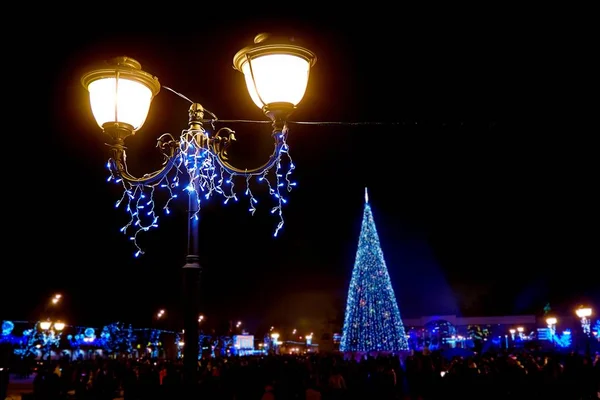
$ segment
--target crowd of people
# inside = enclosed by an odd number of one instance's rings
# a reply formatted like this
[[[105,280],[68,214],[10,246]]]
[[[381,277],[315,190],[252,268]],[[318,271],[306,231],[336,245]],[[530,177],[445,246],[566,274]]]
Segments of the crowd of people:
[[[503,352],[488,353],[466,357],[444,357],[444,351],[434,352],[416,352],[404,357],[388,355],[375,357],[348,358],[340,354],[283,355],[218,358],[208,358],[199,361],[199,380],[194,398],[216,400],[318,400],[399,399],[422,400],[456,398],[467,399],[542,399],[579,400],[600,398],[600,355],[566,354],[524,351],[515,353]],[[47,362],[37,371],[33,383],[33,399],[53,400],[73,398],[79,400],[110,400],[116,398],[128,400],[171,399],[188,398],[192,389],[183,385],[181,363],[155,360],[135,360],[125,358],[88,360],[75,362],[67,360]]]

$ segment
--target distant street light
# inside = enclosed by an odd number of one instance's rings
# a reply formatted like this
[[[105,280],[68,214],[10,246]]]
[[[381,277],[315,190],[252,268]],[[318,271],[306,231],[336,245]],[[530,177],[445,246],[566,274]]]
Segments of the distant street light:
[[[554,345],[555,334],[556,330],[557,318],[553,317],[549,317],[545,319],[548,327],[549,332],[550,332],[551,341]]]
[[[278,353],[278,348],[279,342],[278,340],[280,336],[279,333],[274,332],[274,333],[271,334],[272,343],[273,347],[273,351],[276,353]]]
[[[47,331],[54,330],[58,332],[62,331],[66,325],[62,322],[43,321],[39,323],[40,329]]]
[[[589,307],[580,306],[576,311],[576,315],[580,318],[581,326],[584,333],[588,336],[590,336],[591,330],[591,323],[590,318],[592,314],[592,309]]]
[[[271,211],[281,216],[281,208],[285,200],[279,192],[280,186],[290,190],[293,185],[280,170],[281,154],[287,154],[287,120],[305,95],[310,70],[317,60],[314,53],[291,42],[278,42],[266,35],[262,34],[255,37],[254,44],[239,51],[233,58],[234,68],[243,73],[250,98],[272,122],[274,145],[274,151],[265,164],[257,168],[238,168],[229,163],[226,150],[235,139],[234,131],[224,127],[209,135],[203,127],[205,113],[215,116],[198,103],[192,102],[188,112],[188,128],[176,139],[168,133],[159,137],[157,146],[164,156],[163,168],[138,178],[130,174],[127,169],[125,139],[134,134],[142,127],[147,117],[153,97],[159,93],[161,86],[157,78],[142,70],[139,62],[128,57],[115,58],[107,65],[89,72],[82,77],[82,84],[88,91],[92,111],[97,123],[108,136],[111,157],[107,163],[113,179],[125,186],[124,200],[133,222],[122,229],[124,231],[133,226],[136,232],[132,239],[135,244],[138,232],[157,226],[158,217],[155,213],[153,199],[144,198],[147,189],[164,186],[175,198],[173,191],[177,190],[179,180],[168,179],[170,171],[187,171],[188,217],[187,257],[183,269],[183,315],[185,336],[184,359],[184,382],[197,383],[197,363],[199,351],[198,304],[198,283],[200,275],[198,225],[201,196],[207,198],[217,192],[227,199],[237,199],[236,195],[226,195],[232,190],[231,182],[223,177],[243,176],[247,181],[254,176],[261,181],[273,167],[277,181],[269,190],[279,203]],[[251,196],[250,211],[254,212],[255,199]],[[283,225],[282,219],[276,228],[275,235]],[[142,254],[139,246],[136,255]],[[295,167],[290,163],[289,171]]]

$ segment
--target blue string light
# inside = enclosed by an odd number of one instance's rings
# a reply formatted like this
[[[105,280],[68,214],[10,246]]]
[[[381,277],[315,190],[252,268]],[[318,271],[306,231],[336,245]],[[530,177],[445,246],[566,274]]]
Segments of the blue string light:
[[[288,201],[283,195],[297,185],[290,179],[295,166],[289,153],[289,146],[285,141],[285,136],[282,132],[283,145],[273,166],[256,175],[243,173],[231,173],[221,167],[217,156],[208,149],[197,145],[196,137],[207,134],[205,130],[183,130],[179,142],[179,149],[173,170],[157,183],[150,185],[135,184],[122,179],[118,176],[118,172],[114,171],[110,161],[106,164],[111,174],[107,180],[122,185],[124,190],[122,196],[115,204],[116,208],[124,207],[129,216],[129,220],[120,230],[123,234],[128,234],[135,247],[135,258],[145,253],[138,242],[138,235],[158,227],[159,213],[170,214],[171,202],[178,197],[180,190],[193,191],[197,194],[199,212],[201,208],[201,203],[216,195],[222,196],[224,205],[239,200],[235,190],[235,176],[243,176],[245,184],[244,195],[248,197],[249,205],[248,211],[254,216],[259,202],[252,190],[252,181],[267,185],[269,193],[274,203],[269,212],[277,217],[277,223],[272,236],[277,237],[284,224],[283,207]],[[155,194],[156,189],[165,189],[168,199],[159,208]],[[198,219],[198,212],[190,217]],[[186,183],[182,184],[182,178]]]

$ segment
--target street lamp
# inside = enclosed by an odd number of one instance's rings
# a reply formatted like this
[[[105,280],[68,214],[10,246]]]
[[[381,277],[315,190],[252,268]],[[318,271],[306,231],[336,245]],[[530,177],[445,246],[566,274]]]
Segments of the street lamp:
[[[557,318],[555,317],[548,317],[547,316],[546,321],[551,338],[551,342],[554,344],[555,333],[556,331]]]
[[[278,340],[280,336],[279,333],[272,333],[271,336],[273,348],[274,353],[277,354],[278,352],[278,348],[279,342]]]
[[[50,321],[42,321],[44,322],[40,322],[40,328],[43,330],[49,330],[52,324]]]
[[[47,321],[43,321],[39,323],[39,327],[44,331],[49,331],[52,329],[58,332],[60,332],[64,329],[65,325],[64,323],[57,321],[58,322]]]
[[[58,321],[45,320],[47,321],[39,321],[39,328],[42,330],[41,343],[38,348],[43,348],[44,353],[46,351],[50,360],[51,354],[51,350],[52,346],[59,346],[62,332],[65,327],[65,323]]]
[[[210,136],[203,128],[205,109],[201,104],[192,102],[188,112],[188,126],[177,140],[169,134],[161,135],[157,145],[165,160],[163,166],[158,170],[139,177],[132,176],[127,169],[125,139],[138,131],[144,124],[154,97],[159,93],[161,86],[157,78],[143,71],[139,62],[128,57],[117,57],[106,65],[85,74],[80,81],[89,92],[91,110],[98,124],[109,137],[110,158],[107,165],[113,178],[125,186],[128,200],[149,188],[163,183],[171,193],[178,181],[165,182],[170,171],[184,169],[188,176],[188,243],[183,275],[184,304],[183,308],[184,330],[184,378],[187,384],[197,382],[198,336],[198,283],[200,275],[198,229],[198,215],[200,207],[200,192],[207,198],[215,191],[223,196],[223,191],[215,186],[216,170],[231,176],[262,177],[274,167],[279,170],[280,155],[288,150],[286,139],[288,131],[286,121],[305,95],[310,70],[316,61],[316,55],[309,50],[290,42],[275,41],[272,37],[262,34],[255,37],[254,44],[239,51],[233,58],[234,68],[244,74],[246,86],[252,100],[272,122],[274,145],[274,151],[265,164],[257,168],[238,168],[229,163],[226,149],[235,140],[234,131],[228,128],[222,128]],[[144,207],[128,204],[134,223],[144,231],[155,226],[158,219],[152,207],[147,213],[152,220],[149,225],[143,225],[140,219]],[[273,209],[281,213],[281,197],[279,207]],[[282,227],[281,221],[275,233]],[[251,201],[251,212],[254,206]]]
[[[52,304],[56,305],[57,304],[59,303],[62,297],[62,295],[60,294],[55,294],[51,300]]]
[[[590,335],[591,329],[591,322],[589,318],[592,314],[592,309],[589,307],[585,307],[581,306],[575,311],[577,316],[581,319],[580,320],[583,332],[588,336]]]

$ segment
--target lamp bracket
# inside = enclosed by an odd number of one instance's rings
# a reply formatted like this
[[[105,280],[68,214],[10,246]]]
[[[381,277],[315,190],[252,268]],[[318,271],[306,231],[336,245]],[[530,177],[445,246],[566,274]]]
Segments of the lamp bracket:
[[[293,110],[293,106],[286,104],[276,104],[264,109],[265,114],[272,118],[272,135],[274,142],[274,150],[265,163],[257,168],[240,168],[230,164],[227,151],[232,142],[236,141],[235,133],[232,129],[225,127],[219,129],[212,137],[203,128],[204,109],[200,103],[193,103],[190,107],[188,113],[188,133],[192,133],[195,147],[206,149],[213,154],[221,167],[228,173],[232,175],[241,175],[245,176],[260,175],[271,168],[279,158],[281,151],[286,148],[287,128],[285,120]],[[156,147],[160,150],[165,160],[162,169],[146,174],[141,177],[135,177],[128,172],[126,161],[126,152],[125,139],[133,134],[132,127],[121,124],[108,124],[102,127],[110,137],[110,153],[109,166],[112,173],[132,185],[152,185],[162,180],[174,166],[176,158],[181,152],[181,139],[177,140],[170,134],[166,133],[158,138]]]
[[[114,134],[107,132],[111,137],[111,142],[107,144],[110,149],[109,167],[114,176],[122,179],[132,185],[151,185],[160,181],[166,176],[174,165],[176,156],[179,152],[179,142],[174,139],[172,135],[167,133],[162,135],[158,138],[156,147],[160,150],[165,160],[161,169],[145,175],[140,178],[134,176],[129,173],[126,162],[126,149],[124,141],[128,135]]]

